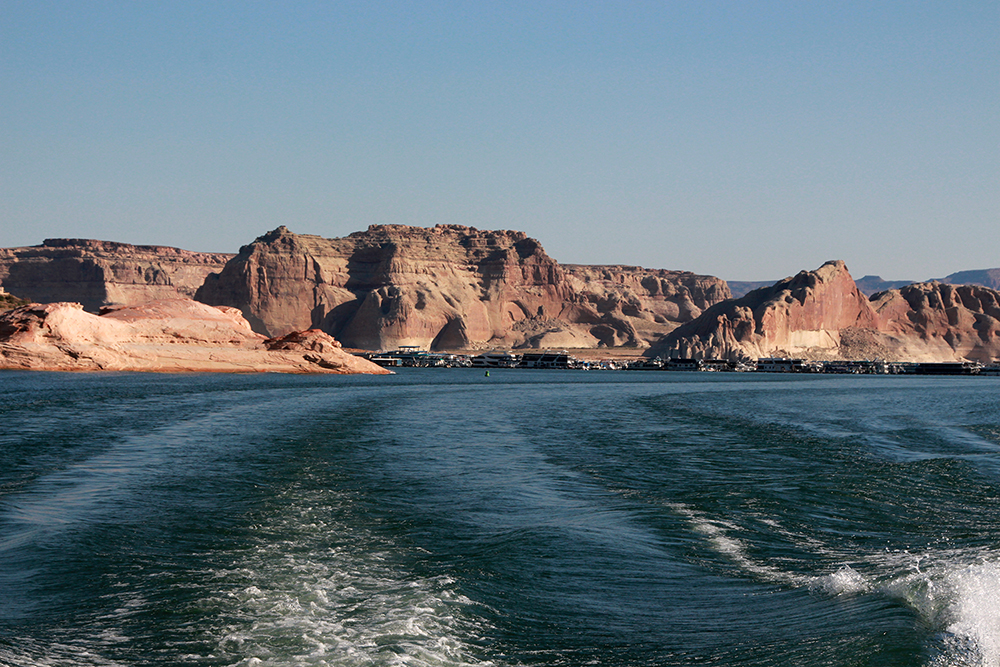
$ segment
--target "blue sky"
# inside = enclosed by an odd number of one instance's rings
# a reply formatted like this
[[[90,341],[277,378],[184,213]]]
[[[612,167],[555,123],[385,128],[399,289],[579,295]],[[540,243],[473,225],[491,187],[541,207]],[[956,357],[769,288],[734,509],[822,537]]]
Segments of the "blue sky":
[[[49,237],[82,237],[230,252],[282,223],[297,232],[333,237],[385,222],[426,226],[444,223],[526,231],[563,263],[617,263],[696,271],[734,280],[773,280],[843,258],[856,278],[871,272],[890,279],[926,279],[965,269],[1000,267],[1000,4],[992,1],[824,2],[253,2],[0,2],[0,247],[34,245]]]

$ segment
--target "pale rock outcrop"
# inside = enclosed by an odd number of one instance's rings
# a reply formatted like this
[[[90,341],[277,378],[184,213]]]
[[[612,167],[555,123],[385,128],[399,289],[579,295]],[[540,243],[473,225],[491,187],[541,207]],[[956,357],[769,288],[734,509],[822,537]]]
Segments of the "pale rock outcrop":
[[[697,275],[689,272],[649,269],[634,266],[574,265],[562,265],[570,285],[585,303],[589,304],[603,317],[627,324],[628,340],[621,339],[616,330],[610,327],[595,327],[591,332],[602,344],[610,347],[639,342],[643,346],[658,339],[668,331],[699,316],[705,308],[731,298],[727,283],[713,276]]]
[[[238,306],[257,332],[275,335],[302,328],[320,328],[354,348],[386,349],[408,344],[443,350],[492,346],[529,347],[596,347],[602,344],[644,346],[686,318],[729,294],[721,280],[688,274],[640,275],[643,270],[625,269],[637,292],[622,278],[609,278],[617,267],[595,267],[593,276],[585,270],[566,270],[548,256],[537,241],[518,231],[485,231],[454,224],[425,228],[378,224],[343,238],[330,239],[293,233],[282,226],[244,247],[219,274],[209,276],[195,298],[210,304]],[[691,285],[670,286],[671,275],[680,276]],[[710,285],[703,293],[694,277]],[[610,288],[606,281],[621,283]]]
[[[42,303],[67,302],[80,302],[87,311],[96,313],[103,305],[131,305],[164,298],[192,298],[208,274],[221,270],[232,254],[193,252],[165,246],[139,246],[115,242],[81,239],[48,239],[38,246],[0,249],[0,287],[31,301]]]
[[[77,303],[31,304],[0,314],[0,368],[77,371],[92,370],[116,371],[203,372],[372,373],[381,374],[387,372],[368,361],[344,352],[336,341],[323,332],[306,331],[272,341],[254,332],[236,308],[216,308],[188,299],[166,299],[139,305],[107,309],[100,315],[89,314]]]

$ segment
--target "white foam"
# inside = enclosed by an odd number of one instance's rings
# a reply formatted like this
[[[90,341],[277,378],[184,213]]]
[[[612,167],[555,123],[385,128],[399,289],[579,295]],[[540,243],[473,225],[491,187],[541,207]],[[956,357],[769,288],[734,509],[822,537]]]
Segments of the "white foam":
[[[953,553],[914,557],[911,571],[883,582],[881,590],[911,606],[929,626],[937,630],[939,639],[938,654],[931,663],[935,667],[995,667],[1000,664],[1000,562],[995,555],[991,559],[965,564],[960,560],[968,554]]]
[[[715,552],[725,557],[746,572],[767,582],[797,586],[810,584],[810,577],[785,571],[778,567],[753,558],[749,555],[746,543],[739,539],[730,536],[729,532],[738,529],[733,524],[709,519],[702,513],[693,510],[682,504],[670,504],[671,509],[685,517],[695,532],[705,535],[708,543]]]
[[[218,624],[209,630],[216,638],[216,654],[237,665],[431,665],[482,666],[494,664],[477,658],[473,649],[459,638],[480,636],[486,628],[474,612],[474,604],[456,590],[456,581],[444,576],[422,577],[399,566],[399,556],[392,547],[355,526],[338,525],[335,518],[339,501],[332,490],[286,498],[288,503],[262,527],[258,545],[230,567],[211,574],[202,606],[219,609]],[[229,589],[231,593],[222,596],[217,591]],[[281,534],[281,540],[268,539]]]
[[[689,522],[693,531],[704,536],[707,545],[747,574],[764,582],[795,586],[803,586],[832,595],[881,594],[904,603],[915,611],[923,623],[933,630],[936,656],[930,662],[931,667],[1000,667],[1000,554],[988,552],[971,553],[957,549],[915,554],[906,551],[861,557],[853,564],[842,564],[832,573],[805,575],[785,571],[774,565],[751,558],[745,541],[733,535],[741,529],[728,522],[714,520],[682,504],[672,504],[671,508]]]
[[[836,571],[830,574],[816,577],[810,582],[812,587],[821,589],[833,595],[850,595],[868,592],[871,590],[871,581],[849,565],[843,565]]]
[[[6,649],[0,648],[0,665],[16,665],[20,667],[61,667],[70,666],[93,667],[127,667],[126,664],[107,659],[91,648],[81,643],[54,643],[43,646],[39,645],[33,640],[25,638],[17,638],[18,647],[14,649]]]

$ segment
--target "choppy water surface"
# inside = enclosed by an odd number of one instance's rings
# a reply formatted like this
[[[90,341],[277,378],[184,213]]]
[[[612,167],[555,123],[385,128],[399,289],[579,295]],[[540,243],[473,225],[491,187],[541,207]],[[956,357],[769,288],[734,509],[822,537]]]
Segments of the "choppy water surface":
[[[0,665],[29,665],[1000,665],[1000,378],[835,377],[720,374],[496,371],[408,370],[390,378],[345,377],[0,374]]]

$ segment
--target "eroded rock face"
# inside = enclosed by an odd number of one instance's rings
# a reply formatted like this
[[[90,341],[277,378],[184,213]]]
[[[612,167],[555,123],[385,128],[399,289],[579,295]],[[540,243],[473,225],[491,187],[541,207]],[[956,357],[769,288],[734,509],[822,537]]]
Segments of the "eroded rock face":
[[[770,286],[753,291],[741,298],[713,306],[696,319],[678,328],[649,353],[671,356],[706,358],[757,358],[775,355],[834,358],[840,351],[840,330],[848,328],[872,328],[876,326],[877,315],[865,296],[858,290],[843,261],[832,261],[811,272],[805,271]]]
[[[856,286],[843,262],[828,262],[815,271],[801,273],[738,299],[713,306],[693,321],[676,329],[646,353],[650,355],[734,359],[779,356],[813,359],[884,359],[900,361],[950,361],[966,359],[990,363],[1000,357],[1000,292],[973,285],[954,286],[941,283],[919,283],[879,293],[867,299]]]
[[[343,352],[336,341],[323,332],[303,332],[272,341],[253,331],[237,309],[229,307],[216,308],[188,299],[168,299],[132,306],[107,309],[101,316],[86,312],[79,303],[32,304],[0,314],[0,368],[72,371],[104,370],[109,371],[204,372],[370,373],[381,374],[387,372],[368,361]]]
[[[192,297],[210,273],[220,271],[232,254],[192,252],[175,248],[159,246],[138,246],[114,242],[78,239],[48,239],[39,246],[0,249],[0,284],[8,291],[35,302],[48,303],[64,301],[81,303],[85,310],[96,313],[103,305],[129,305],[165,298]]]
[[[1000,358],[1000,292],[978,285],[953,285],[937,282],[915,284],[874,295],[871,301],[880,318],[880,329],[886,335],[900,341],[905,354],[917,360],[954,360],[964,359],[990,363]]]
[[[698,275],[688,272],[649,269],[633,266],[563,265],[569,283],[582,301],[590,305],[603,317],[628,324],[629,340],[622,340],[614,330],[607,330],[597,327],[591,333],[608,347],[628,344],[649,344],[679,325],[698,317],[707,307],[731,298],[729,288],[725,281],[712,276]]]
[[[218,275],[209,276],[196,298],[207,303],[237,305],[258,332],[276,336],[296,329],[317,328],[330,333],[350,347],[381,350],[409,344],[438,349],[476,348],[491,345],[542,347],[595,347],[601,344],[642,346],[729,293],[723,282],[714,278],[620,267],[561,267],[545,253],[538,242],[517,231],[484,231],[465,226],[441,225],[430,229],[397,225],[379,225],[337,240],[292,233],[282,226],[245,247]]]

